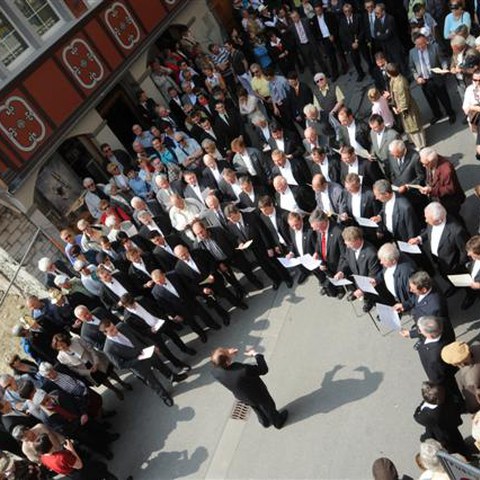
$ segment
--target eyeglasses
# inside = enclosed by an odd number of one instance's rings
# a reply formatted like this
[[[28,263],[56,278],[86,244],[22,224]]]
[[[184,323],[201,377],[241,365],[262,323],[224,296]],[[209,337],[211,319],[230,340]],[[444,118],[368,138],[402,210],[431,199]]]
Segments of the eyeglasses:
[[[472,81],[475,82],[480,82],[480,78],[478,79],[473,78]]]
[[[327,79],[323,78],[320,78],[315,82],[318,83],[323,82]]]

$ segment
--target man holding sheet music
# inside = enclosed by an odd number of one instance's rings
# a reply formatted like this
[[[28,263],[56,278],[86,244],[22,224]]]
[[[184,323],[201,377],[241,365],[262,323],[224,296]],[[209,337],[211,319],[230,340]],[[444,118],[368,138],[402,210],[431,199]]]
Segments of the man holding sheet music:
[[[378,261],[376,248],[364,240],[362,230],[357,227],[347,227],[343,232],[342,236],[346,246],[345,252],[339,264],[338,271],[333,278],[337,279],[341,279],[352,274],[366,277],[375,278],[380,271],[381,267]],[[374,302],[374,297],[357,288],[354,292],[351,292],[347,298],[350,302],[358,298],[364,298],[363,312],[368,312],[373,308]]]
[[[471,307],[479,296],[480,288],[480,235],[476,235],[468,240],[466,244],[466,251],[468,256],[472,261],[466,265],[471,276],[472,281],[468,290],[467,291],[465,299],[462,303],[461,308],[465,310]]]

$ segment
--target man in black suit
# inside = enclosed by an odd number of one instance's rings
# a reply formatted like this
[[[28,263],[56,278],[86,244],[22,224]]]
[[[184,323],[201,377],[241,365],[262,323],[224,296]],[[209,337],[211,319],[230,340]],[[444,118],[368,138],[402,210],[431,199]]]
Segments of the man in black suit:
[[[289,212],[310,213],[316,206],[314,194],[311,188],[307,186],[289,185],[286,179],[282,176],[278,175],[273,180],[273,186],[276,192],[275,199],[276,204],[282,209]]]
[[[294,158],[303,156],[304,148],[298,134],[294,130],[285,131],[280,124],[273,122],[270,125],[271,136],[268,142],[272,151],[279,150],[285,154],[288,159]]]
[[[414,418],[416,422],[425,427],[425,431],[420,437],[420,441],[424,441],[431,438],[437,441],[450,453],[463,454],[469,456],[469,451],[458,428],[462,423],[459,411],[450,403],[445,400],[446,395],[445,388],[430,381],[422,383],[422,393],[423,401],[417,408],[414,414]]]
[[[305,116],[303,111],[305,106],[313,103],[313,93],[309,86],[305,83],[300,81],[296,71],[288,72],[287,78],[290,88],[287,97],[287,102],[290,108],[292,117],[301,128],[305,128]]]
[[[232,160],[232,166],[239,174],[248,175],[252,178],[253,183],[264,186],[268,185],[271,180],[271,171],[268,163],[262,156],[262,154],[259,149],[247,147],[243,138],[240,137],[233,140],[231,144],[231,150],[235,153]]]
[[[145,289],[151,288],[151,272],[160,267],[152,253],[143,253],[137,249],[132,249],[127,252],[126,257],[130,264],[128,274],[130,278],[137,286],[141,286]]]
[[[448,296],[452,295],[456,291],[446,277],[449,274],[464,273],[466,270],[465,266],[467,259],[465,245],[468,237],[466,232],[462,226],[453,219],[448,217],[445,208],[438,202],[432,202],[424,209],[425,219],[427,226],[420,234],[420,235],[409,240],[409,244],[420,245],[430,261],[430,267],[432,271],[443,279],[442,291]]]
[[[375,0],[364,0],[364,6],[365,12],[362,13],[362,20],[365,33],[365,38],[368,49],[368,54],[373,61],[374,54],[377,52],[378,48],[377,44],[375,40]]]
[[[101,236],[99,240],[101,251],[96,255],[96,259],[97,265],[105,263],[106,259],[109,265],[111,261],[111,264],[116,269],[123,273],[127,273],[129,264],[125,256],[125,251],[116,240],[112,242],[109,240],[107,236]]]
[[[357,72],[357,82],[361,82],[365,76],[361,63],[361,53],[366,61],[370,71],[373,67],[373,63],[370,55],[368,51],[366,31],[361,17],[358,13],[353,13],[353,8],[351,4],[347,3],[342,6],[343,14],[339,19],[339,24],[338,35],[341,47],[345,53],[350,54],[354,66]]]
[[[54,281],[56,276],[61,275],[65,275],[71,277],[73,273],[72,272],[63,261],[59,260],[53,261],[47,257],[42,257],[38,262],[38,269],[43,273],[43,277],[42,282],[46,288],[56,288]]]
[[[259,201],[258,207],[261,213],[260,217],[270,233],[271,244],[266,247],[276,256],[283,256],[287,253],[288,239],[288,226],[286,218],[289,213],[278,208],[276,208],[271,196],[263,196]]]
[[[220,186],[222,179],[223,179],[222,174],[223,170],[229,166],[228,162],[221,160],[216,160],[214,156],[210,154],[205,154],[203,157],[203,163],[205,167],[202,171],[203,181],[204,188],[207,187],[221,195]]]
[[[235,205],[227,205],[225,208],[225,215],[230,221],[228,228],[230,233],[236,240],[239,247],[251,239],[252,243],[249,248],[261,268],[272,281],[274,290],[278,289],[281,282],[284,281],[290,289],[293,284],[293,282],[289,272],[275,258],[275,254],[273,248],[273,241],[270,237],[270,233],[265,225],[255,213],[241,213]]]
[[[230,143],[228,142],[228,138],[223,134],[226,132],[219,130],[215,123],[212,125],[211,121],[207,118],[200,118],[199,125],[198,136],[197,141],[200,143],[207,139],[212,140],[216,145],[220,153],[225,157],[229,148]],[[193,129],[191,134],[194,135]]]
[[[386,93],[390,96],[390,90],[389,77],[386,71],[387,59],[383,51],[379,51],[374,54],[375,67],[373,67],[372,74],[373,79],[376,87],[382,94],[382,95]]]
[[[175,270],[180,276],[184,282],[190,282],[195,287],[197,294],[205,297],[210,304],[224,319],[224,324],[228,326],[230,319],[228,313],[215,301],[214,296],[225,298],[230,304],[245,310],[249,307],[240,299],[234,296],[225,285],[225,282],[221,274],[217,271],[217,267],[215,259],[208,251],[202,250],[193,250],[191,253],[185,245],[177,245],[173,251],[179,260],[176,265]]]
[[[311,29],[319,46],[319,51],[328,58],[329,70],[328,70],[334,82],[338,77],[338,73],[337,51],[334,44],[338,41],[338,23],[335,14],[329,12],[325,12],[322,3],[318,3],[314,6],[315,14],[310,21]]]
[[[368,125],[363,122],[356,120],[351,109],[344,106],[338,111],[338,119],[340,123],[340,127],[338,133],[339,139],[338,139],[340,146],[351,146],[357,151],[363,149],[369,152],[371,149],[371,144],[370,133]]]
[[[219,330],[221,327],[202,306],[196,297],[196,293],[190,285],[183,282],[181,278],[174,270],[167,273],[160,269],[152,271],[152,279],[154,282],[152,293],[153,298],[161,305],[162,310],[175,321],[187,324],[199,337],[204,344],[207,340],[207,336],[204,330],[196,320],[195,317],[201,318],[205,325],[214,330]]]
[[[167,215],[162,215],[153,217],[151,213],[145,210],[139,211],[137,216],[138,220],[141,225],[139,232],[139,235],[143,238],[148,240],[148,235],[150,231],[155,230],[159,232],[164,236],[168,235],[172,232],[172,228],[171,223]],[[141,245],[138,246],[141,248]]]
[[[259,199],[269,193],[267,189],[263,186],[259,185],[254,185],[250,177],[245,175],[239,177],[239,183],[242,190],[238,197],[240,201],[239,206],[242,209],[251,209],[249,208],[257,209],[258,205]]]
[[[105,336],[99,329],[100,323],[104,318],[115,324],[118,323],[119,319],[107,310],[102,307],[95,308],[91,312],[85,305],[80,305],[75,308],[74,313],[77,324],[81,323],[80,334],[81,338],[85,340],[90,345],[96,349],[102,351],[105,341]]]
[[[158,116],[156,112],[156,107],[158,106],[154,99],[149,97],[148,96],[145,91],[142,90],[137,93],[138,107],[139,111],[147,125],[153,124],[158,120]]]
[[[129,168],[135,166],[135,162],[131,158],[129,154],[125,151],[120,149],[113,150],[111,146],[107,143],[103,143],[100,147],[102,153],[108,163],[113,163],[120,166],[123,169]]]
[[[323,286],[319,293],[323,295],[335,296],[340,299],[345,295],[344,289],[340,287],[335,287],[328,281],[327,276],[332,276],[338,271],[338,267],[341,259],[345,253],[345,247],[340,226],[330,219],[327,213],[317,208],[312,213],[309,218],[309,222],[313,231],[310,239],[312,248],[314,252],[313,257],[321,261],[318,271],[320,275],[318,277]]]
[[[268,391],[266,386],[260,377],[268,372],[268,367],[264,359],[263,355],[257,353],[252,349],[245,352],[245,356],[255,357],[257,365],[247,364],[232,362],[239,349],[231,348],[218,348],[211,354],[211,360],[215,368],[211,374],[223,385],[232,392],[236,399],[250,406],[256,413],[259,421],[263,427],[267,428],[273,425],[276,429],[281,429],[285,423],[288,417],[288,411],[285,410],[281,412],[277,411],[275,403]]]
[[[379,225],[379,230],[377,234],[383,241],[398,240],[406,242],[420,232],[419,223],[414,209],[407,198],[393,192],[392,186],[388,180],[381,179],[376,181],[373,187],[373,192],[376,199],[382,203],[382,207],[378,215],[370,218]]]
[[[234,138],[241,136],[245,137],[245,130],[243,121],[241,117],[234,108],[227,110],[223,101],[216,100],[214,104],[216,114],[214,118],[214,130],[220,135],[222,143],[230,145]]]
[[[378,162],[371,162],[367,159],[356,155],[354,147],[350,146],[344,146],[340,148],[341,160],[342,162],[340,168],[341,182],[344,182],[348,173],[356,173],[361,179],[361,183],[362,187],[372,188],[373,184],[380,179],[384,177],[378,165]]]
[[[276,149],[272,152],[271,156],[273,164],[272,170],[272,177],[281,176],[285,178],[290,186],[305,186],[309,183],[311,183],[311,178],[310,171],[307,166],[304,159],[301,157],[292,157],[288,158],[286,154],[280,150]]]
[[[167,237],[162,236],[157,230],[153,230],[148,233],[148,238],[155,247],[152,252],[152,255],[159,266],[165,271],[169,271],[174,270],[177,260],[173,250],[177,244],[183,243],[180,237],[175,234],[168,235]]]
[[[191,198],[203,204],[204,204],[205,198],[209,193],[213,192],[207,185],[203,177],[198,175],[192,171],[185,171],[183,174],[184,182],[185,180],[186,185],[183,191],[183,198]]]
[[[349,173],[345,176],[344,183],[345,188],[344,192],[345,196],[346,212],[341,216],[341,220],[345,222],[354,220],[355,217],[370,218],[377,215],[381,209],[381,205],[377,202],[371,189],[363,185],[358,174],[354,173]],[[369,228],[369,232],[373,229]],[[376,237],[374,230],[373,234]]]
[[[375,279],[375,287],[379,293],[380,297],[379,303],[395,306],[393,305],[406,303],[411,299],[410,286],[410,278],[416,269],[415,263],[408,257],[402,254],[394,243],[386,243],[378,249],[378,256],[382,269]]]
[[[187,116],[184,110],[184,104],[179,94],[177,89],[171,86],[168,90],[168,94],[170,98],[168,105],[171,112],[171,115],[175,121],[177,127],[183,129],[185,120],[186,120]]]
[[[234,289],[239,297],[245,296],[245,291],[236,278],[231,266],[240,270],[253,285],[258,289],[263,288],[263,284],[255,275],[252,271],[254,267],[249,263],[241,251],[235,249],[235,242],[221,227],[211,227],[207,229],[205,225],[201,220],[197,220],[191,226],[193,234],[197,237],[193,248],[206,250],[214,257],[218,264],[218,269]]]
[[[178,382],[183,380],[187,377],[187,373],[179,374],[174,374],[161,360],[155,352],[149,358],[143,353],[145,349],[152,346],[150,342],[136,334],[126,323],[119,323],[118,326],[105,319],[100,322],[100,331],[105,334],[106,339],[103,351],[117,368],[122,369],[129,368],[147,385],[155,391],[169,407],[173,405],[173,399],[165,388],[155,376],[152,369],[158,370],[160,373],[173,382]]]
[[[120,301],[125,310],[123,321],[130,326],[132,330],[143,337],[151,340],[158,348],[160,353],[174,366],[179,369],[184,373],[191,370],[190,366],[176,357],[166,344],[166,339],[170,339],[181,351],[189,355],[195,355],[196,351],[186,345],[175,330],[182,328],[172,320],[164,318],[161,307],[157,306],[155,301],[145,297],[134,297],[129,293],[122,295]]]
[[[378,261],[376,248],[364,240],[362,230],[357,227],[347,227],[342,234],[346,247],[345,253],[338,265],[338,271],[333,278],[337,279],[341,279],[353,274],[375,278],[382,269]],[[353,299],[364,297],[363,311],[367,313],[372,309],[374,303],[371,294],[366,294],[357,288],[355,291],[350,293],[348,297],[349,302],[355,300]]]
[[[423,316],[434,316],[442,321],[443,325],[443,334],[447,343],[455,341],[455,333],[448,314],[448,307],[445,296],[441,294],[435,286],[433,280],[427,272],[423,271],[417,271],[409,277],[409,285],[410,295],[402,301],[393,306],[398,313],[408,312],[413,319],[414,323],[413,328],[400,330],[401,335],[407,338],[418,338],[419,335],[417,325],[418,319]]]
[[[419,318],[417,324],[420,335],[416,347],[423,368],[429,381],[433,383],[444,387],[448,398],[459,406],[464,402],[455,379],[455,375],[457,368],[444,362],[441,357],[441,350],[449,343],[443,331],[443,321],[433,316],[425,316]]]
[[[309,68],[312,76],[314,75],[317,70],[315,65],[318,64],[321,71],[325,72],[328,71],[321,55],[318,55],[318,49],[315,38],[311,30],[309,23],[307,19],[302,19],[297,11],[291,11],[290,17],[293,23],[289,26],[288,30],[294,42],[297,51],[303,60],[303,64]]]
[[[396,63],[404,75],[407,75],[407,69],[403,47],[397,33],[395,18],[393,16],[386,13],[384,4],[378,3],[375,7],[375,13],[376,19],[374,25],[374,31],[375,39],[381,49],[385,54],[390,62]]]
[[[103,284],[99,296],[103,304],[108,310],[117,311],[119,310],[119,301],[121,296],[125,293],[131,293],[136,296],[145,292],[145,289],[137,285],[126,275],[119,272],[113,273],[102,266],[97,267],[97,275],[99,279]]]
[[[307,162],[311,172],[312,177],[317,174],[322,174],[327,181],[330,182],[340,183],[340,157],[335,153],[327,153],[327,149],[321,146],[313,149],[311,153],[310,158]]]

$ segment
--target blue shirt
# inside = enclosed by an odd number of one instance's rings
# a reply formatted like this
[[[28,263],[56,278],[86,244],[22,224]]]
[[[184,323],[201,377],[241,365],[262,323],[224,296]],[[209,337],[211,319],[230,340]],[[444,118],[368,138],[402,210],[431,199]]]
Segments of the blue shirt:
[[[269,81],[269,86],[270,90],[271,98],[274,103],[282,103],[286,98],[289,92],[290,86],[286,78],[277,74],[273,79]]]
[[[449,35],[454,32],[455,29],[461,25],[466,25],[470,30],[471,26],[471,17],[468,12],[464,12],[459,19],[456,19],[453,14],[454,13],[450,13],[445,17],[444,30],[444,38],[449,40]]]
[[[135,194],[135,195],[140,197],[142,198],[146,198],[150,190],[148,185],[137,173],[137,176],[133,178],[129,178],[128,183],[130,187]]]

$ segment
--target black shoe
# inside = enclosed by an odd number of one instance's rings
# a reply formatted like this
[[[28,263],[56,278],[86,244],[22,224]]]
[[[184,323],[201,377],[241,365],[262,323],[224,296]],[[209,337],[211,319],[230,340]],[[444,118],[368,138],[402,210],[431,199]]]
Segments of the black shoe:
[[[465,116],[462,120],[462,124],[465,125],[469,124],[468,123],[468,118],[466,117]]]
[[[476,298],[474,295],[468,294],[467,294],[461,304],[461,308],[462,310],[466,310],[470,308],[475,302]]]
[[[172,383],[178,383],[184,380],[188,377],[187,373],[181,373],[177,374],[172,374],[171,379]]]
[[[227,313],[224,317],[223,322],[224,326],[228,326],[230,323],[230,315]]]
[[[107,460],[112,460],[114,457],[113,453],[109,450],[108,450],[101,453]]]
[[[279,283],[275,282],[272,285],[272,289],[276,291],[277,290],[279,289]]]
[[[343,299],[343,298],[345,295],[346,294],[344,290],[340,290],[336,295],[336,298],[340,299],[339,300]]]
[[[169,407],[173,406],[174,403],[172,398],[170,395],[166,394],[162,394],[161,397],[164,403],[167,407]]]
[[[264,287],[264,286],[263,282],[256,278],[254,279],[252,279],[251,282],[255,287],[257,289],[263,289]]]
[[[214,322],[210,322],[212,323],[208,323],[207,326],[211,329],[216,330],[220,330],[221,328],[221,327],[218,323]]]
[[[456,121],[456,116],[457,115],[453,114],[448,117],[448,121],[450,124],[454,124]]]
[[[476,160],[480,161],[480,153],[476,153],[475,156]]]
[[[207,335],[205,334],[203,334],[199,336],[200,339],[202,343],[207,343],[208,339]]]
[[[347,296],[347,301],[355,301],[356,299],[356,298],[353,292],[350,292]]]
[[[430,119],[430,125],[433,125],[437,123],[440,119],[439,117],[435,116]]]
[[[188,348],[184,350],[184,354],[185,353],[192,356],[197,354],[197,351],[195,349],[187,347]]]
[[[238,300],[242,300],[246,295],[246,291],[242,288],[238,288],[236,291],[236,295],[235,295]]]
[[[368,313],[373,307],[374,306],[373,303],[369,302],[364,302],[364,303],[362,308],[363,312]]]
[[[236,305],[236,307],[237,307],[243,310],[247,310],[249,307],[246,303],[242,302],[241,302]]]
[[[327,291],[325,287],[321,287],[320,292],[319,290],[320,295],[324,296],[327,295]]]
[[[132,391],[133,390],[133,386],[126,382],[123,382],[122,387],[123,385],[123,388],[129,391]]]
[[[183,365],[177,368],[180,368],[179,372],[176,374],[179,375],[185,374],[191,371],[192,367],[190,365],[186,364]]]
[[[110,418],[116,415],[117,413],[117,411],[115,410],[110,410],[108,411],[104,411],[102,417],[103,418]]]
[[[120,434],[118,433],[113,433],[109,435],[108,442],[110,443],[114,442],[120,438]]]
[[[286,280],[285,282],[288,288],[292,288],[293,286],[293,281],[291,278],[290,280]]]
[[[280,429],[284,426],[288,417],[288,410],[282,410],[284,411],[280,412],[280,418],[279,422],[275,425],[274,424],[275,428]]]
[[[362,82],[364,80],[365,76],[365,75],[363,72],[361,75],[360,73],[357,77],[357,82]]]
[[[302,284],[306,281],[308,277],[308,273],[302,272],[301,272],[298,278],[297,282],[298,284]]]

